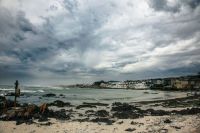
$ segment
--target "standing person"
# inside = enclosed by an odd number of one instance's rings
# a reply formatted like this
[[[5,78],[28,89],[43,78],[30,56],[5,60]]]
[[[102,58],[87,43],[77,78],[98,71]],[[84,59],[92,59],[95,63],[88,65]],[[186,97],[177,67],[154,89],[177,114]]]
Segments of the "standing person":
[[[15,85],[15,96],[14,107],[16,107],[16,102],[17,96],[21,95],[19,93],[19,89],[18,88],[19,84],[18,80],[16,80]]]

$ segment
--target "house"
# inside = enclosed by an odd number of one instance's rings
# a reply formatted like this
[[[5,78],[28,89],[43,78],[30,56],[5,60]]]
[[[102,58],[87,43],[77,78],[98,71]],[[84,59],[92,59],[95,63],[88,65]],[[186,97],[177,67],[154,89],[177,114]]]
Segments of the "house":
[[[191,89],[191,85],[189,83],[188,79],[184,79],[178,78],[173,80],[172,81],[172,88],[179,89]]]

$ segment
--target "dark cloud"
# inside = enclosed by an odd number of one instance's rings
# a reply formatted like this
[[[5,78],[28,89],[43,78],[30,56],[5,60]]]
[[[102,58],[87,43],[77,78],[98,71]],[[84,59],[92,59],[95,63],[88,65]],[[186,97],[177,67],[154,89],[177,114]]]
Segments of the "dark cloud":
[[[200,4],[200,1],[198,0],[182,0],[174,1],[173,5],[172,3],[171,3],[167,0],[150,0],[150,4],[149,2],[150,8],[151,6],[154,10],[158,11],[162,11],[175,13],[180,12],[181,8],[184,8],[184,6],[188,6],[192,9],[196,9]]]
[[[186,73],[196,73],[199,69],[199,47],[200,29],[199,24],[200,20],[199,13],[200,9],[198,0],[180,1],[173,2],[166,0],[144,0],[136,2],[129,0],[121,1],[105,0],[99,1],[70,0],[58,1],[38,0],[37,2],[29,1],[12,2],[1,0],[0,13],[0,75],[6,75],[0,78],[1,83],[18,78],[31,83],[33,79],[36,82],[42,81],[53,84],[63,83],[86,82],[90,82],[101,79],[108,80],[120,80],[148,78],[161,76],[180,75]],[[31,10],[32,6],[38,6],[37,10]],[[42,5],[40,2],[47,3]]]
[[[200,4],[200,1],[198,0],[188,0],[186,3],[193,9],[197,8]]]
[[[150,6],[156,10],[157,11],[163,11],[175,13],[180,11],[180,5],[178,4],[172,6],[171,4],[170,6],[167,0],[150,0]]]

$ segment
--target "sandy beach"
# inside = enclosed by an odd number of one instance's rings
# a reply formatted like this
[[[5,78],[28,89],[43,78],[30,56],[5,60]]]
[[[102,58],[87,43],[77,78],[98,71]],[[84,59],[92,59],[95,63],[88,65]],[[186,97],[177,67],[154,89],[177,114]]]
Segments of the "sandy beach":
[[[197,133],[196,130],[200,124],[200,115],[196,115],[180,116],[173,115],[171,116],[145,116],[147,117],[132,120],[130,119],[120,119],[113,124],[111,125],[107,125],[103,123],[83,122],[76,122],[62,121],[54,119],[49,120],[53,124],[45,126],[44,125],[40,125],[41,123],[39,122],[34,123],[36,124],[26,125],[28,124],[23,124],[16,126],[16,122],[12,121],[0,121],[0,132],[3,133],[57,133],[120,133],[124,132],[145,133],[153,132],[162,133]],[[166,120],[171,120],[170,124],[169,122],[168,124]]]

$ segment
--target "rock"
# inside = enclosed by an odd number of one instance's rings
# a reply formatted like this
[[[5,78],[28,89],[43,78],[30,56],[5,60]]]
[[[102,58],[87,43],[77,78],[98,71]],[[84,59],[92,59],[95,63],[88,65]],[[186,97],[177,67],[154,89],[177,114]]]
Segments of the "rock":
[[[130,119],[128,118],[133,119],[138,118],[143,116],[143,111],[140,109],[132,105],[130,105],[126,103],[122,103],[116,102],[118,103],[113,103],[113,107],[112,107],[111,111],[114,111],[113,116],[114,117],[116,117],[120,119]]]
[[[176,129],[181,129],[181,127],[175,126],[171,126]]]
[[[200,108],[190,108],[192,109],[186,108],[188,109],[184,109],[179,111],[175,110],[174,110],[170,112],[174,114],[187,115],[192,115],[200,113]]]
[[[168,133],[168,129],[162,129],[158,132],[161,133]]]
[[[56,95],[57,94],[49,93],[48,94],[44,94],[43,97],[55,97]]]
[[[124,121],[121,121],[117,122],[117,124],[122,124],[123,122]]]
[[[15,118],[16,114],[15,111],[11,110],[7,111],[6,121],[7,120],[12,120],[16,118],[16,116]]]
[[[96,111],[92,110],[89,110],[85,111],[85,114],[94,113]]]
[[[10,92],[6,94],[4,95],[6,96],[15,96],[15,93],[14,92]],[[21,92],[20,96],[24,96],[23,92],[22,94]]]
[[[81,105],[79,105],[75,108],[77,109],[86,108],[96,108],[96,106],[92,105],[85,104]]]
[[[151,115],[154,116],[160,116],[169,115],[170,113],[170,112],[162,110],[158,110],[148,109],[144,111],[146,112],[146,113]]]
[[[125,112],[117,112],[113,113],[113,117],[115,117],[119,119],[136,119],[142,117],[141,115],[133,112],[123,111]]]
[[[88,122],[89,120],[89,118],[85,118],[83,119],[77,119],[74,121],[83,122]]]
[[[32,122],[34,121],[32,119],[28,119],[26,122],[26,124],[30,125],[34,123],[36,122]]]
[[[58,100],[54,101],[53,103],[49,103],[48,106],[53,106],[62,107],[66,106],[70,106],[72,105],[68,102],[65,103],[65,102]]]
[[[101,117],[105,117],[109,116],[109,112],[108,112],[105,110],[98,110],[95,114],[96,116]]]
[[[4,96],[0,96],[0,102],[4,101],[5,99],[5,97]]]
[[[38,122],[44,122],[50,120],[45,116],[41,116],[38,120]]]
[[[50,109],[47,110],[42,114],[43,116],[49,118],[47,117],[54,118],[61,120],[69,120],[70,119],[70,115],[67,115],[65,109],[62,109],[58,111],[48,110]]]
[[[91,105],[98,106],[108,106],[110,104],[101,103],[97,102],[99,103],[91,103],[83,102],[83,104]]]
[[[21,119],[17,119],[19,120],[16,120],[16,125],[20,125],[24,123],[25,123],[25,121]]]
[[[64,97],[66,95],[61,94],[58,96]]]
[[[125,131],[132,132],[136,130],[135,128],[129,128],[125,129]]]
[[[126,103],[113,103],[113,107],[112,107],[111,111],[130,111],[134,110],[134,111],[138,110],[139,112],[140,109],[132,105],[130,105]]]
[[[170,123],[173,122],[169,119],[166,119],[165,118],[164,123]]]
[[[112,124],[114,121],[107,118],[97,118],[90,120],[93,122],[102,122],[107,124],[108,125],[112,125]]]
[[[34,113],[33,116],[34,119],[38,119],[42,116],[38,113]]]
[[[80,117],[85,116],[83,114],[80,113],[78,114]]]
[[[138,124],[138,122],[135,122],[133,121],[129,124],[134,125]]]

